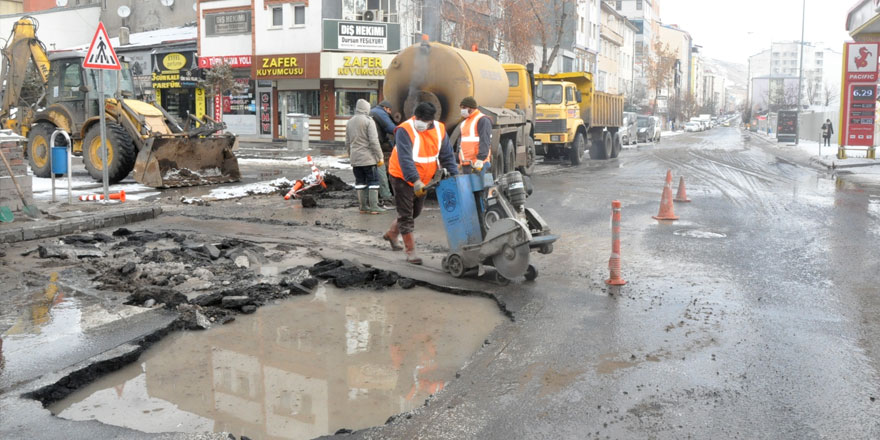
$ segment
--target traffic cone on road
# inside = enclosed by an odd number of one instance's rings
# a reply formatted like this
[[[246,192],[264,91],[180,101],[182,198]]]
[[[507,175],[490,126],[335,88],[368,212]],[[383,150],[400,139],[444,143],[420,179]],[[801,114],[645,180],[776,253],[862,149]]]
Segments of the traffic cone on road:
[[[103,200],[104,198],[103,194],[92,194],[88,195],[82,195],[79,197],[80,201],[96,201]],[[124,190],[121,190],[117,193],[113,193],[109,194],[109,200],[118,200],[125,203],[126,197]]]
[[[674,200],[676,202],[691,202],[691,200],[687,197],[684,178],[680,176],[680,181],[678,189],[677,194]]]
[[[672,179],[671,170],[667,170],[667,174],[665,183],[661,198],[660,207],[658,214],[651,217],[657,220],[677,220],[680,218],[675,215],[674,211],[672,193]]]

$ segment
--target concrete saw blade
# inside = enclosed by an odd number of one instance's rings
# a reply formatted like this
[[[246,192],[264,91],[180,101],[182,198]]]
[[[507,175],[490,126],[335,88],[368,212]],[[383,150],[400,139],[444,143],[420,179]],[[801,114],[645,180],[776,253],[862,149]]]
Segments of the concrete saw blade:
[[[494,266],[498,273],[508,279],[515,279],[525,275],[529,265],[529,256],[530,254],[529,247],[526,243],[515,248],[505,244],[501,253],[492,257]]]

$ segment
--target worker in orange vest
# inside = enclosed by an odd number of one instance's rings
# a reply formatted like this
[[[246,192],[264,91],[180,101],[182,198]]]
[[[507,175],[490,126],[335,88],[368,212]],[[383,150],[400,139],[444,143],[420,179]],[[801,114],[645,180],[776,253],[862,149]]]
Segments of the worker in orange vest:
[[[459,157],[463,172],[481,171],[485,163],[490,163],[490,151],[492,128],[492,121],[479,110],[475,98],[468,96],[463,99],[460,104],[461,116],[465,118],[461,125],[461,131],[459,151]]]
[[[389,159],[388,170],[398,215],[387,232],[382,237],[390,243],[393,250],[402,250],[396,238],[402,234],[406,253],[406,261],[412,264],[420,265],[423,261],[416,254],[414,236],[414,219],[418,217],[421,211],[426,193],[426,186],[438,171],[438,161],[452,175],[457,174],[457,165],[452,149],[449,144],[444,124],[433,119],[437,110],[431,103],[423,102],[418,104],[414,110],[414,116],[400,124],[395,130],[395,139],[396,145]]]

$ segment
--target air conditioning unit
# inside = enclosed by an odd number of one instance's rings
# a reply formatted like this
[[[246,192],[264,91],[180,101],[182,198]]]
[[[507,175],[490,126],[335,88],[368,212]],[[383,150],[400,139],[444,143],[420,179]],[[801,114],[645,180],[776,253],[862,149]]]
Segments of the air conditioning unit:
[[[382,10],[378,9],[374,10],[366,10],[362,13],[363,21],[381,22],[384,21],[384,15]]]

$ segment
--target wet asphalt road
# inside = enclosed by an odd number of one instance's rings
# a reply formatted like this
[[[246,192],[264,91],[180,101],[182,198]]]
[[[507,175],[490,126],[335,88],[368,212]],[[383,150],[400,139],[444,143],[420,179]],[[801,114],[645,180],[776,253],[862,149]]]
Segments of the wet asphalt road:
[[[505,287],[479,281],[455,281],[438,272],[440,249],[445,246],[438,211],[429,207],[416,224],[419,243],[429,256],[426,270],[397,265],[401,255],[387,252],[376,237],[387,225],[391,216],[363,216],[347,211],[304,210],[272,200],[254,201],[259,207],[217,203],[183,215],[210,216],[215,223],[195,224],[190,217],[169,217],[144,225],[153,228],[211,228],[219,234],[237,233],[296,240],[297,233],[310,234],[323,254],[346,254],[439,283],[494,293],[516,319],[497,327],[452,383],[429,404],[387,425],[357,432],[353,438],[555,438],[743,438],[747,439],[880,438],[880,304],[876,258],[880,235],[880,188],[858,185],[811,168],[759,140],[745,141],[736,127],[664,138],[659,145],[624,151],[619,159],[574,167],[541,164],[534,179],[536,190],[529,202],[562,237],[552,254],[532,256],[541,273],[536,283],[515,283]],[[616,198],[623,203],[622,228],[623,276],[629,283],[617,291],[604,286],[610,249],[610,202]],[[654,220],[667,167],[673,171],[675,186],[683,174],[692,203],[675,205],[680,221],[661,224]],[[332,222],[334,229],[322,237],[295,228],[245,227],[228,218],[249,216],[281,220]],[[64,438],[67,432],[94,433],[94,438],[125,438],[126,433],[92,423],[71,432],[71,422],[55,425],[35,416],[34,423],[46,424],[46,438]]]

